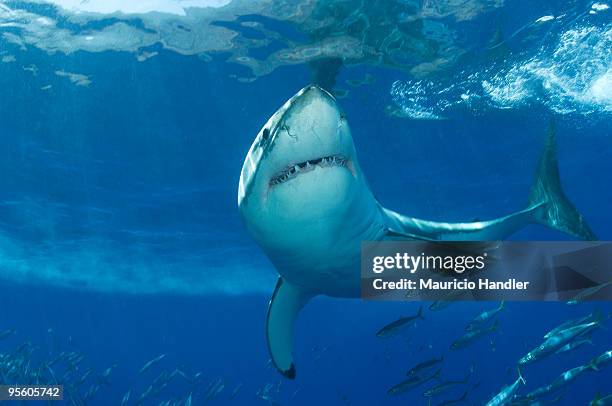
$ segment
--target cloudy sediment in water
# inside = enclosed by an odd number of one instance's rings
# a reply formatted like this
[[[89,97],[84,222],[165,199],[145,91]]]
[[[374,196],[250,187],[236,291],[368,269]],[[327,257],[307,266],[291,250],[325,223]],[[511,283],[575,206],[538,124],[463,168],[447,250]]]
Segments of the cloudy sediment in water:
[[[224,248],[210,246],[212,241],[224,241],[232,236],[211,236],[204,233],[188,233],[181,231],[162,233],[149,230],[129,229],[116,230],[114,239],[106,237],[92,225],[92,230],[84,235],[70,239],[58,239],[54,237],[56,228],[60,228],[62,222],[71,221],[65,217],[84,214],[70,207],[54,207],[47,202],[23,201],[0,201],[0,210],[22,219],[24,223],[21,233],[38,234],[44,238],[38,241],[27,240],[13,233],[0,232],[0,280],[29,284],[46,284],[72,289],[82,289],[100,292],[116,292],[138,294],[174,293],[179,294],[220,294],[229,295],[252,294],[267,294],[274,283],[274,276],[265,261],[251,260],[247,266],[239,258],[258,258],[249,248],[236,243]],[[173,255],[160,255],[160,243],[170,247],[182,244],[188,245],[197,244],[188,252],[180,251]],[[83,208],[92,214],[95,208]]]

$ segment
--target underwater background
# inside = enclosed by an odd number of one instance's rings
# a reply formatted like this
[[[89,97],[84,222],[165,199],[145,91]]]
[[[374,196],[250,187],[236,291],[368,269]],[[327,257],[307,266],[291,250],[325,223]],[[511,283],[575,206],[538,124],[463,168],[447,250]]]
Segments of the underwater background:
[[[565,190],[601,240],[612,240],[612,20],[607,2],[569,1],[520,2],[516,1],[335,1],[146,1],[127,5],[112,1],[0,1],[0,370],[6,383],[51,382],[49,368],[72,394],[62,403],[82,405],[156,404],[407,405],[429,404],[423,393],[430,383],[395,397],[386,393],[418,362],[443,355],[442,378],[459,381],[471,372],[469,381],[431,399],[433,406],[468,393],[462,404],[483,404],[516,378],[516,361],[541,342],[544,334],[562,322],[598,310],[609,316],[611,303],[507,303],[496,331],[463,350],[448,350],[473,317],[498,303],[456,303],[441,311],[430,311],[424,302],[424,319],[394,337],[379,339],[375,332],[400,316],[417,313],[420,303],[378,303],[317,297],[302,312],[295,329],[296,381],[285,380],[269,364],[263,323],[277,273],[247,234],[238,215],[236,197],[240,169],[251,142],[270,115],[302,87],[317,80],[334,92],[348,119],[361,165],[374,193],[384,206],[414,217],[452,221],[493,218],[524,208],[549,121],[556,122],[559,166]],[[612,348],[612,327],[609,322],[593,333],[591,343],[525,367],[523,395]],[[612,365],[588,372],[547,399],[560,405],[583,405],[612,392]],[[518,240],[559,240],[567,237],[539,226],[531,226],[511,237]]]

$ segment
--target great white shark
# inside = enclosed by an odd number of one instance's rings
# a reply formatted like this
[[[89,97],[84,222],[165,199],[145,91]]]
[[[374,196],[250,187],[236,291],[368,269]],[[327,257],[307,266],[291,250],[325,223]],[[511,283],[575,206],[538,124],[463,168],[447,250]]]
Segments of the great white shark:
[[[531,223],[539,223],[581,239],[591,240],[596,239],[583,217],[562,192],[557,165],[554,127],[550,129],[525,209],[493,220],[455,223],[430,221],[406,216],[383,207],[373,194],[360,167],[347,119],[332,95],[318,86],[311,85],[302,89],[273,114],[257,135],[243,163],[238,190],[238,207],[247,230],[269,258],[280,275],[270,302],[266,322],[267,344],[273,364],[286,378],[294,379],[295,371],[292,354],[294,321],[302,307],[315,295],[352,298],[360,296],[360,249],[362,241],[397,240],[442,240],[459,241],[502,240]]]

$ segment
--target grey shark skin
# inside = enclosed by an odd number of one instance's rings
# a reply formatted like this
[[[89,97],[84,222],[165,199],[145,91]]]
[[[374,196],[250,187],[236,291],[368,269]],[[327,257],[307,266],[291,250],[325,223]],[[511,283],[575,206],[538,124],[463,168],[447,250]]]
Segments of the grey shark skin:
[[[550,131],[531,192],[527,208],[512,214],[492,220],[460,223],[435,222],[408,217],[385,208],[376,200],[360,167],[347,120],[333,96],[317,86],[307,86],[286,102],[267,122],[255,138],[243,165],[238,190],[238,205],[241,216],[248,231],[272,262],[280,275],[269,306],[266,322],[267,342],[273,364],[286,377],[295,378],[295,370],[292,357],[293,326],[296,316],[309,299],[320,294],[336,297],[358,297],[360,293],[360,246],[362,241],[410,239],[433,240],[501,240],[531,223],[540,223],[580,238],[595,239],[583,218],[562,193],[556,162],[554,130]]]

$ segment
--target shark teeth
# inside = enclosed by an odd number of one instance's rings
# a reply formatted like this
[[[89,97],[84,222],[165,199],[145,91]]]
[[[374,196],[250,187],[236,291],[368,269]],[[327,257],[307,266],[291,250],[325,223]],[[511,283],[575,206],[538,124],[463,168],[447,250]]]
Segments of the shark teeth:
[[[314,170],[316,166],[323,167],[331,167],[335,166],[344,167],[348,167],[348,159],[340,155],[332,155],[295,164],[292,164],[272,177],[269,184],[272,186],[280,184],[294,178],[300,174]]]

